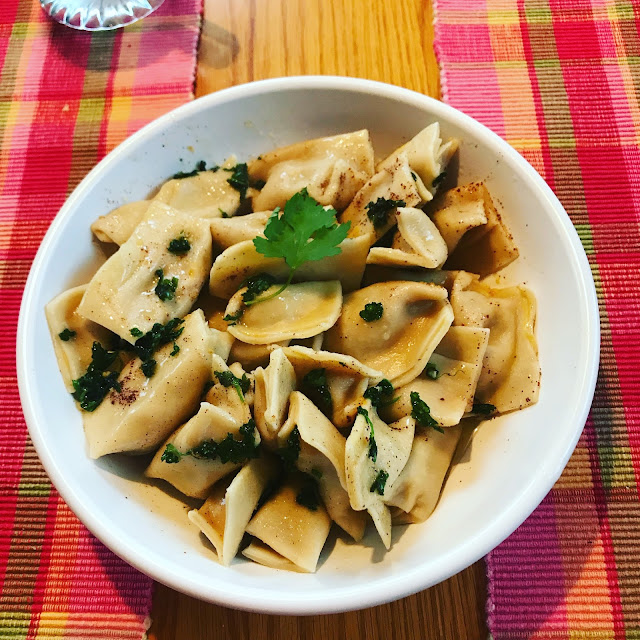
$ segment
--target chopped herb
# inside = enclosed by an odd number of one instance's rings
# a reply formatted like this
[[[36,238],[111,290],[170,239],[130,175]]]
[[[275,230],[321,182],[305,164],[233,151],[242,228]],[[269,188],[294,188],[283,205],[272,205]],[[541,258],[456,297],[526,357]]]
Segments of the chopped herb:
[[[178,463],[183,455],[174,445],[169,443],[166,447],[161,457],[161,461],[170,464],[174,464]]]
[[[322,472],[318,469],[314,467],[314,468],[311,469],[311,475],[313,475],[318,480],[322,478],[323,476]]]
[[[447,173],[446,171],[442,171],[437,177],[433,179],[432,184],[433,189],[437,189],[447,177]]]
[[[296,426],[290,434],[287,439],[285,447],[279,448],[277,451],[278,456],[282,459],[285,470],[291,471],[295,468],[295,464],[298,459],[300,452],[300,436],[298,428]]]
[[[378,198],[375,202],[369,202],[366,206],[368,217],[373,224],[375,229],[379,229],[387,225],[389,213],[396,208],[407,206],[404,200],[395,200],[382,198]]]
[[[178,255],[182,255],[187,253],[190,249],[191,245],[188,239],[183,235],[171,240],[168,246],[168,251],[174,254]]]
[[[229,218],[229,214],[220,208],[219,209],[220,214],[221,212],[221,217],[224,218]]]
[[[139,329],[135,327],[130,330],[130,334],[134,337],[138,338],[143,336],[143,332]]]
[[[338,224],[336,220],[336,210],[326,209],[310,196],[306,188],[295,194],[286,202],[281,216],[277,209],[272,214],[264,230],[264,237],[256,237],[253,241],[256,250],[265,257],[282,258],[290,268],[287,282],[262,301],[278,296],[291,282],[295,271],[304,263],[315,261],[331,256],[339,255],[342,251],[339,246],[346,237],[351,223]]]
[[[434,363],[428,362],[428,363],[424,371],[425,375],[430,379],[435,380],[440,377],[440,371]]]
[[[233,386],[242,402],[245,402],[244,393],[248,393],[250,386],[250,381],[244,373],[241,379],[237,377],[229,370],[225,371],[220,371],[214,372],[214,376],[216,376],[220,384],[221,384],[225,387]]]
[[[228,433],[226,437],[220,443],[210,439],[202,442],[185,453],[181,453],[171,444],[167,445],[161,459],[164,462],[171,464],[178,463],[183,456],[190,456],[197,459],[206,460],[214,460],[219,457],[221,463],[225,464],[229,462],[237,464],[259,456],[259,445],[255,438],[255,421],[251,419],[239,428],[239,434],[243,438],[237,441],[232,433]]]
[[[234,314],[228,314],[223,317],[223,321],[227,322],[231,326],[232,326],[236,325],[238,320],[240,320],[245,310],[241,309],[236,313]]]
[[[423,427],[430,427],[439,432],[444,434],[444,430],[439,426],[437,421],[431,416],[429,407],[420,397],[419,392],[412,391],[410,394],[410,399],[412,408],[411,417],[415,419],[418,424]]]
[[[241,200],[246,199],[246,193],[250,185],[247,163],[240,163],[231,168],[226,168],[224,170],[232,173],[231,177],[227,179],[227,182],[236,190],[240,193]]]
[[[156,360],[152,358],[143,361],[141,365],[141,369],[146,377],[149,378],[153,376],[155,372],[157,364]]]
[[[68,341],[76,337],[76,331],[66,328],[58,334],[58,337],[63,341]]]
[[[154,352],[162,346],[174,341],[174,348],[179,347],[175,342],[182,333],[185,328],[180,326],[184,321],[179,318],[174,318],[163,325],[159,323],[155,323],[150,331],[143,335],[139,329],[131,330],[132,335],[142,335],[136,341],[133,347],[134,352],[142,361],[141,369],[147,377],[151,377],[155,372],[156,366],[156,362],[153,356]]]
[[[178,344],[174,342],[173,349],[169,355],[171,356],[175,356],[179,353],[180,349],[180,348]]]
[[[242,297],[243,302],[248,306],[261,301],[256,297],[268,290],[275,282],[275,278],[271,275],[267,273],[261,273],[251,277],[246,280],[245,284],[247,288],[245,292],[243,292]]]
[[[371,322],[379,320],[382,318],[384,309],[382,303],[376,302],[372,302],[370,303],[366,303],[364,309],[359,312],[360,317],[367,322]]]
[[[411,170],[411,175],[415,183],[416,182],[418,181],[418,176],[412,171]]]
[[[368,455],[370,459],[375,463],[377,459],[377,445],[375,440],[374,427],[373,423],[370,418],[368,411],[361,406],[359,406],[357,410],[357,415],[362,415],[370,429],[370,434],[368,439],[369,443],[369,448]]]
[[[478,415],[482,415],[486,416],[491,414],[495,412],[497,408],[493,405],[488,403],[474,403],[472,409],[472,413]]]
[[[72,381],[74,389],[72,396],[79,402],[82,409],[89,412],[94,411],[100,404],[104,398],[111,389],[122,390],[118,381],[118,372],[108,370],[116,361],[119,352],[105,350],[97,340],[92,346],[92,360],[85,374],[79,378]]]
[[[317,484],[313,477],[307,475],[303,483],[301,488],[296,497],[296,502],[301,505],[312,511],[317,511],[320,501],[320,497]]]
[[[390,405],[398,400],[398,398],[393,398],[394,388],[390,381],[384,378],[378,385],[368,388],[364,394],[364,398],[370,400],[373,407],[378,407]]]
[[[377,492],[380,496],[384,495],[385,487],[389,475],[385,470],[380,470],[370,488],[371,493]]]
[[[326,372],[325,368],[318,368],[310,371],[303,377],[302,384],[303,389],[308,397],[326,414],[331,414],[333,409],[332,397],[328,386]]]
[[[208,169],[207,170],[205,161],[201,160],[196,165],[195,169],[189,172],[184,172],[180,171],[176,173],[171,177],[174,179],[181,179],[193,177],[197,175],[201,172],[208,171],[214,172],[218,171],[219,168],[216,164]]]
[[[158,269],[155,273],[159,280],[155,288],[156,295],[163,301],[168,301],[173,299],[178,285],[178,278],[176,277],[169,279],[164,278],[164,274],[163,269]]]

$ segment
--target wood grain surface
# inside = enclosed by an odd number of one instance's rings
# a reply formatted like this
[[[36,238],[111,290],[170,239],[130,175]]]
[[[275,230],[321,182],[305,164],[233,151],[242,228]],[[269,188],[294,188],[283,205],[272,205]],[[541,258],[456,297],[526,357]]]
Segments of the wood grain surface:
[[[433,47],[432,9],[430,0],[206,0],[197,71],[196,94],[202,95],[241,83],[273,77],[316,74],[352,76],[385,81],[439,98],[439,74]],[[271,616],[241,612],[206,603],[178,593],[160,584],[156,588],[152,613],[153,623],[149,633],[150,640],[338,640],[342,639],[393,640],[484,640],[487,636],[484,609],[486,595],[484,565],[480,562],[431,589],[393,603],[351,613],[305,617]]]

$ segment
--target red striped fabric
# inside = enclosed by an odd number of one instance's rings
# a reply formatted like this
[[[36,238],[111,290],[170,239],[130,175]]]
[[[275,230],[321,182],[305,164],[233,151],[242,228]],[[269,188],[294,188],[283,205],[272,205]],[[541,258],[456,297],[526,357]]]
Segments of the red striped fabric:
[[[543,175],[567,209],[581,238],[591,264],[600,303],[602,334],[601,368],[591,414],[575,452],[560,480],[534,514],[509,538],[487,557],[489,583],[487,608],[489,627],[495,639],[537,638],[560,639],[640,638],[640,384],[638,376],[640,357],[640,65],[640,3],[617,0],[437,0],[436,49],[440,64],[444,99],[488,125],[520,151]]]
[[[3,313],[0,329],[0,436],[2,459],[0,470],[0,640],[66,638],[141,638],[149,625],[152,582],[108,551],[82,526],[53,489],[28,438],[17,392],[15,360],[15,334],[22,292],[33,257],[48,226],[70,191],[104,154],[144,124],[191,98],[200,21],[201,0],[170,0],[151,16],[122,30],[92,34],[78,32],[46,20],[35,0],[3,0],[0,4],[0,291]]]

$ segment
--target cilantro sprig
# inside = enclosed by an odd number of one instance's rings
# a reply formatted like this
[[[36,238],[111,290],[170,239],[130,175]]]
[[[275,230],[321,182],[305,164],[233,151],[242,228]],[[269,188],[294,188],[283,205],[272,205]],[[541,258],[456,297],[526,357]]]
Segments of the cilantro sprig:
[[[346,238],[351,222],[340,224],[336,221],[336,210],[326,209],[310,196],[305,188],[288,199],[282,212],[276,209],[271,216],[264,231],[264,237],[256,237],[253,241],[256,250],[266,257],[283,259],[290,269],[286,282],[273,293],[263,298],[256,299],[255,302],[261,302],[276,297],[290,285],[295,272],[302,264],[341,254],[340,243]]]

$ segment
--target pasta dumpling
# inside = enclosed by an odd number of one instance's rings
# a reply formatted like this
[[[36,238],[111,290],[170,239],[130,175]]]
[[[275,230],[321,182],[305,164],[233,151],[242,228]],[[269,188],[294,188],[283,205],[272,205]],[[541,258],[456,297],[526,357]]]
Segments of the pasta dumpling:
[[[339,210],[345,209],[356,193],[373,173],[374,156],[368,130],[354,132],[301,142],[264,154],[250,163],[249,170],[252,179],[265,181],[265,185],[253,198],[253,210],[273,209],[284,204],[288,199],[303,188],[307,188],[310,195],[322,205],[329,205]]]
[[[315,405],[339,428],[349,427],[354,420],[357,409],[368,386],[376,384],[382,380],[383,374],[379,371],[366,366],[354,358],[340,353],[317,350],[300,346],[283,347],[283,353],[291,364],[295,373],[298,388],[314,401]]]
[[[229,362],[238,362],[247,370],[254,370],[260,367],[265,367],[268,365],[270,356],[272,352],[280,348],[289,344],[290,340],[285,340],[273,343],[261,345],[256,345],[250,344],[234,339],[229,356]]]
[[[415,282],[386,282],[372,285],[345,296],[341,315],[338,321],[325,335],[324,346],[327,350],[350,355],[365,365],[381,372],[396,387],[402,386],[415,378],[425,367],[435,348],[447,332],[453,320],[453,312],[447,298],[447,290],[429,283]],[[376,320],[365,320],[361,313],[366,314],[365,305],[378,304],[382,306],[382,316]]]
[[[537,402],[540,384],[540,372],[537,343],[534,334],[536,310],[535,298],[528,289],[522,286],[503,288],[493,288],[479,281],[477,275],[459,272],[450,297],[455,316],[454,325],[489,328],[490,332],[482,369],[476,390],[476,399],[481,403],[491,404],[501,413],[526,407]]]
[[[86,371],[92,359],[92,345],[96,341],[103,345],[108,345],[111,340],[111,334],[101,326],[79,315],[77,309],[86,289],[86,284],[66,291],[57,296],[46,305],[45,312],[59,368],[68,392],[74,392],[73,380],[81,377]]]
[[[282,442],[290,436],[294,429],[299,430],[300,450],[296,464],[298,469],[316,478],[321,498],[330,517],[355,540],[360,540],[363,536],[366,523],[364,513],[352,510],[346,488],[345,463],[345,451],[346,439],[307,397],[295,390],[291,395],[288,419],[282,428],[279,437]]]
[[[393,165],[402,154],[406,155],[412,171],[416,173],[426,187],[428,194],[422,194],[423,200],[430,201],[437,189],[438,183],[437,179],[443,172],[459,145],[459,141],[453,138],[444,143],[441,138],[439,123],[435,122],[424,129],[413,138],[390,155],[376,167],[377,171]]]
[[[367,264],[376,264],[405,267],[419,267],[434,269],[441,267],[447,259],[447,245],[434,224],[423,211],[413,208],[399,208],[395,211],[398,228],[390,248],[382,247],[372,247],[367,258]]]
[[[210,378],[212,358],[215,345],[215,336],[208,327],[201,310],[197,310],[185,318],[183,331],[174,343],[166,344],[153,354],[156,365],[155,373],[150,378],[143,372],[141,359],[137,357],[127,363],[118,378],[119,390],[113,389],[93,412],[83,412],[83,419],[90,457],[97,458],[107,454],[121,452],[143,453],[156,449],[166,437],[196,410],[204,384]],[[171,356],[177,344],[179,352]]]
[[[242,299],[246,289],[239,290],[231,299],[226,310],[227,316],[232,317],[241,314],[228,329],[229,333],[239,340],[251,344],[269,344],[279,341],[311,337],[333,326],[340,315],[342,303],[342,289],[339,281],[325,281],[323,282],[306,282],[288,285],[283,291],[281,285],[273,285],[260,295],[261,301],[257,304],[248,307]]]
[[[256,251],[252,240],[246,240],[230,247],[221,253],[214,262],[210,274],[210,291],[213,296],[230,299],[249,277],[262,273],[266,273],[278,279],[286,279],[289,273],[289,268],[283,259],[266,257]],[[366,238],[346,238],[339,246],[342,253],[312,262],[305,263],[295,271],[293,282],[339,280],[344,291],[351,291],[359,287],[365,267],[369,244]]]
[[[452,270],[464,270],[478,274],[482,277],[501,270],[516,259],[519,254],[512,236],[498,212],[484,183],[480,182],[470,184],[445,193],[442,201],[432,215],[434,222],[442,232],[446,232],[452,243],[457,237],[457,242],[447,261],[446,268]],[[486,223],[481,225],[475,224],[481,219],[479,209],[483,210]]]
[[[386,492],[395,482],[405,465],[410,455],[415,431],[415,421],[408,417],[389,425],[381,420],[369,400],[366,400],[356,419],[346,444],[345,455],[346,481],[351,507],[359,512],[367,509],[385,546],[389,550],[391,543],[391,514],[385,503]]]
[[[234,217],[224,218],[215,218],[210,221],[210,225],[213,241],[217,247],[223,250],[246,240],[251,240],[257,236],[262,234],[267,224],[272,213],[271,211],[262,211]]]
[[[128,240],[135,228],[144,217],[148,211],[151,201],[147,200],[143,200],[125,204],[119,207],[107,214],[99,217],[91,226],[91,230],[100,241],[110,243],[114,243],[120,246]]]
[[[196,525],[215,547],[218,557],[223,565],[229,566],[237,553],[247,526],[267,486],[277,475],[277,466],[272,458],[263,457],[249,461],[229,482],[223,481],[217,484],[210,495],[200,509],[189,511],[188,516],[192,523]]]
[[[102,266],[90,281],[78,309],[79,314],[109,329],[125,340],[132,342],[131,328],[147,333],[155,323],[165,324],[171,318],[185,316],[197,298],[211,264],[211,235],[207,223],[158,203],[153,203],[144,219],[135,229],[131,237]],[[179,254],[170,252],[170,242],[184,237],[189,245],[188,250]]]
[[[379,410],[384,419],[395,420],[412,413],[411,392],[418,393],[421,399],[429,406],[432,417],[442,426],[448,427],[458,424],[466,412],[471,412],[484,357],[490,334],[489,329],[460,326],[452,326],[429,359],[427,367],[415,380],[397,390],[395,394],[398,400]]]
[[[446,474],[449,468],[463,428],[457,425],[446,429],[441,433],[433,429],[417,429],[408,461],[397,479],[390,488],[388,497],[384,500],[388,506],[397,508],[404,512],[403,517],[394,516],[394,522],[423,522],[431,515],[438,501]]]
[[[196,498],[206,498],[211,487],[219,480],[241,466],[256,451],[260,438],[251,422],[243,431],[244,424],[236,419],[228,412],[207,402],[202,402],[198,413],[176,431],[156,453],[145,473],[147,477],[161,479],[170,483],[185,495]],[[229,456],[215,455],[211,452],[215,447],[209,447],[210,443],[220,444],[229,439],[242,443],[247,437],[250,441],[247,452],[251,454],[243,459],[239,456]],[[242,432],[247,431],[248,435]]]
[[[330,530],[331,520],[323,505],[319,504],[314,511],[297,502],[297,497],[303,489],[304,479],[293,475],[280,488],[257,512],[250,521],[246,531],[260,540],[278,554],[289,560],[303,571],[314,572],[321,552]]]

